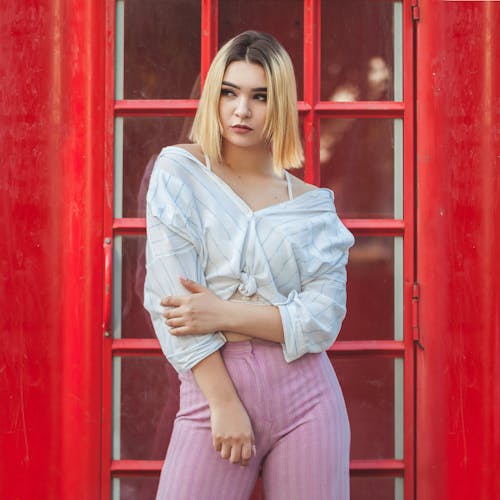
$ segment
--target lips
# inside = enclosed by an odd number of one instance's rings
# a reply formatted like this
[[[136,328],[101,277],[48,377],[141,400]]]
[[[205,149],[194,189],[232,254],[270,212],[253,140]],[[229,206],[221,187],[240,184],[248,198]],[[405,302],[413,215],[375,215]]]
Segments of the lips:
[[[242,124],[236,124],[231,126],[232,129],[247,130],[249,131],[253,130],[252,128],[246,125]]]

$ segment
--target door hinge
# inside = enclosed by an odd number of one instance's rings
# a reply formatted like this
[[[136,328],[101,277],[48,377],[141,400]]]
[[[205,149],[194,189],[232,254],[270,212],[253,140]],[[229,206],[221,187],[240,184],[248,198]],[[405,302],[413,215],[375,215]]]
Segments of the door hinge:
[[[418,282],[414,282],[412,289],[412,323],[413,341],[420,349],[425,350],[420,340],[420,320],[419,315],[420,293],[420,286]]]
[[[412,20],[415,22],[420,20],[420,12],[419,1],[417,0],[411,0],[411,8]]]

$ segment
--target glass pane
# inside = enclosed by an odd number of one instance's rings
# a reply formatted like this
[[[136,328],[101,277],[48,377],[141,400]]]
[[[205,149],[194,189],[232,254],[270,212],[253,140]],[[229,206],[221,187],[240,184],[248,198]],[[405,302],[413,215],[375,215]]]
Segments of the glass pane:
[[[117,0],[117,16],[116,77],[123,75],[124,82],[116,81],[116,99],[161,99],[196,98],[199,94],[201,11],[201,0],[164,0],[160,2],[156,0]],[[123,88],[123,95],[120,95],[120,88]]]
[[[113,290],[121,290],[121,294],[114,292],[113,317],[114,338],[156,338],[148,312],[143,308],[143,290],[145,275],[145,236],[121,236],[115,238],[114,247],[115,252],[114,265],[114,277]]]
[[[351,491],[350,500],[403,500],[402,491],[403,493],[403,478],[385,477],[378,477],[352,476],[350,481]]]
[[[114,415],[119,416],[119,420],[115,419],[114,430],[113,459],[158,460],[164,459],[171,433],[174,419],[179,406],[179,382],[177,374],[163,356],[139,357],[114,357],[114,386],[113,397]]]
[[[136,117],[132,118],[117,118],[117,125],[121,123],[123,131],[122,139],[119,135],[121,127],[116,125],[116,149],[122,147],[122,162],[119,155],[115,155],[115,217],[145,217],[146,193],[154,161],[161,150],[164,146],[188,142],[187,138],[192,122],[192,117]]]
[[[402,100],[402,2],[363,0],[322,0],[321,55],[321,99],[327,101]]]
[[[155,500],[159,479],[158,477],[125,477],[121,478],[113,478],[113,500]]]
[[[394,238],[388,237],[365,237],[357,236],[355,245],[351,248],[347,272],[348,276],[347,285],[347,314],[343,324],[339,340],[390,340],[395,338],[395,265],[399,269],[398,278],[402,274],[402,258],[395,263],[395,251]]]
[[[254,0],[250,2],[246,0],[219,0],[219,42],[220,46],[239,33],[250,29],[267,32],[275,36],[288,52],[293,62],[298,87],[297,91],[299,100],[302,99],[303,63],[303,0],[274,0],[270,2],[266,0]]]
[[[320,156],[322,185],[335,191],[337,209],[342,218],[394,218],[402,215],[402,168],[403,150],[401,128],[401,120],[383,119],[332,119],[321,119]]]
[[[395,394],[397,385],[399,391],[403,387],[395,384],[396,363],[401,364],[402,360],[380,355],[336,355],[333,359],[333,364],[339,379],[345,398],[351,426],[351,459],[383,459],[398,458],[399,452],[396,448],[396,435],[402,436],[403,428],[400,416],[402,412],[402,394]]]

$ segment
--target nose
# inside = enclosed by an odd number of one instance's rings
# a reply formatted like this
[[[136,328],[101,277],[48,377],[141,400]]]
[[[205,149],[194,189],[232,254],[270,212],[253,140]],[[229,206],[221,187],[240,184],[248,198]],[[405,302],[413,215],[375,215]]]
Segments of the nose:
[[[249,117],[251,114],[250,107],[249,109],[248,100],[244,97],[240,97],[242,98],[238,99],[237,106],[235,112],[236,116],[243,118],[244,117]]]

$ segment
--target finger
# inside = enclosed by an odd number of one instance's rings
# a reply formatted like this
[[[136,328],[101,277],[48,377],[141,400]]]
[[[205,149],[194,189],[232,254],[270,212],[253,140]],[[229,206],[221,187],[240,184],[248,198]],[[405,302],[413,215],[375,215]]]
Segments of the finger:
[[[221,440],[217,438],[213,438],[212,442],[214,447],[215,451],[220,452],[222,448],[222,442]]]
[[[183,277],[180,277],[179,279],[182,285],[188,290],[193,293],[199,293],[203,292],[208,291],[208,289],[198,283]]]
[[[169,307],[177,307],[183,304],[185,299],[185,297],[181,296],[168,296],[164,298],[163,298],[160,303],[162,306]]]
[[[232,447],[231,448],[231,454],[229,459],[230,463],[231,463],[235,464],[240,463],[242,456],[242,445],[238,443],[233,443]]]
[[[181,318],[184,314],[182,308],[178,307],[170,307],[161,315],[166,319],[170,319]]]
[[[252,448],[254,448],[251,444],[250,442],[247,442],[243,444],[241,451],[241,465],[246,466],[252,456],[253,452]]]
[[[166,320],[166,323],[169,327],[174,328],[178,328],[184,326],[184,322],[183,318],[177,317],[179,318],[170,318]]]
[[[189,327],[182,326],[180,327],[169,328],[169,333],[172,335],[176,336],[180,336],[193,334],[195,333],[188,328]]]
[[[223,459],[227,459],[230,457],[231,453],[231,447],[229,443],[225,442],[221,444],[222,445],[220,454]]]

